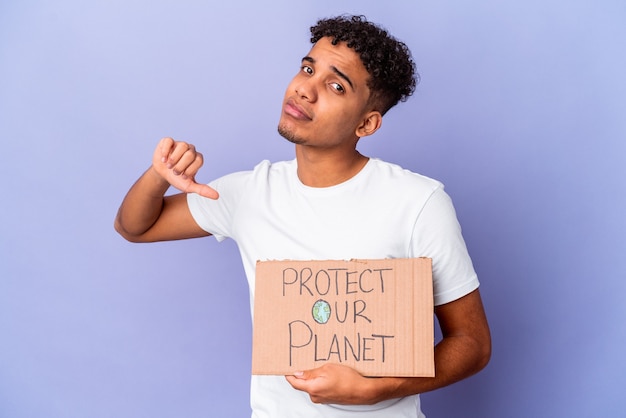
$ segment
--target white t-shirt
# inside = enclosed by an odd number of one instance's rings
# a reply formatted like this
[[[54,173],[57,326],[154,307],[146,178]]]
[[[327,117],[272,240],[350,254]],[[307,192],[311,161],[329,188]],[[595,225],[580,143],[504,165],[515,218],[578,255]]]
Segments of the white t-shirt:
[[[230,174],[210,183],[221,194],[218,200],[207,199],[195,194],[188,194],[189,208],[198,225],[221,241],[229,236],[237,242],[250,288],[251,305],[253,304],[256,262],[268,260],[333,260],[428,257],[433,259],[434,304],[439,305],[458,299],[476,289],[479,284],[466,248],[451,200],[439,182],[377,159],[370,159],[363,169],[354,177],[338,185],[325,188],[313,188],[302,184],[297,175],[296,160],[274,163],[263,161],[251,171]],[[313,404],[307,394],[293,389],[282,376],[253,376],[251,391],[252,416],[256,418],[341,417],[422,417],[418,395],[384,402],[376,405],[351,407]]]

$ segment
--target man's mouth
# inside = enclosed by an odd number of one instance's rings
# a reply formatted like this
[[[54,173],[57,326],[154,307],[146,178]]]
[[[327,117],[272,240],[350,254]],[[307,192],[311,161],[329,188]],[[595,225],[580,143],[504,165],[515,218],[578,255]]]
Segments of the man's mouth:
[[[312,116],[301,106],[296,103],[295,100],[290,98],[286,102],[284,106],[284,112],[288,115],[296,119],[301,120],[312,120]]]

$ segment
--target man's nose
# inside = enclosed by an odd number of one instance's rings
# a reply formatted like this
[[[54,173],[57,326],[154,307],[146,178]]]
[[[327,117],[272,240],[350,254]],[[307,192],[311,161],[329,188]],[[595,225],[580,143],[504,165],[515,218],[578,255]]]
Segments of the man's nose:
[[[309,102],[314,102],[317,98],[317,90],[316,81],[313,76],[300,81],[295,87],[295,91],[298,97]]]

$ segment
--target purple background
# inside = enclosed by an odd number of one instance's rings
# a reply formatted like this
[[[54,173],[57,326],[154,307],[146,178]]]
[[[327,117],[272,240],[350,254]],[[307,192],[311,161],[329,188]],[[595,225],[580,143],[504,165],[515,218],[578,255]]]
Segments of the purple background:
[[[0,121],[3,191],[0,227],[0,418],[247,417],[251,329],[246,285],[235,244],[208,239],[147,245],[126,244],[112,229],[113,218],[125,191],[149,164],[156,141],[166,135],[196,143],[208,160],[198,180],[205,181],[235,170],[248,169],[262,159],[292,159],[293,148],[275,133],[283,91],[309,47],[308,28],[317,18],[345,12],[362,13],[385,26],[412,48],[422,79],[415,96],[389,113],[381,131],[361,144],[362,151],[443,181],[453,197],[480,280],[494,339],[493,360],[484,372],[459,384],[422,396],[428,417],[618,417],[624,412],[626,320],[626,190],[626,4],[622,0],[484,1],[345,1],[289,2],[112,0],[107,2],[14,0],[0,2]]]

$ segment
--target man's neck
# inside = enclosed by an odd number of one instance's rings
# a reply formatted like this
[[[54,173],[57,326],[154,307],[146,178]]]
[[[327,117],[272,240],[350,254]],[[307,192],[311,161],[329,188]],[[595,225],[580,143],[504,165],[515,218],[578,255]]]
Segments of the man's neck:
[[[298,176],[301,182],[310,187],[330,187],[346,181],[358,174],[368,162],[369,158],[362,155],[354,148],[341,152],[340,151],[330,152],[326,150],[320,150],[300,145],[296,145],[296,156],[298,164]]]

